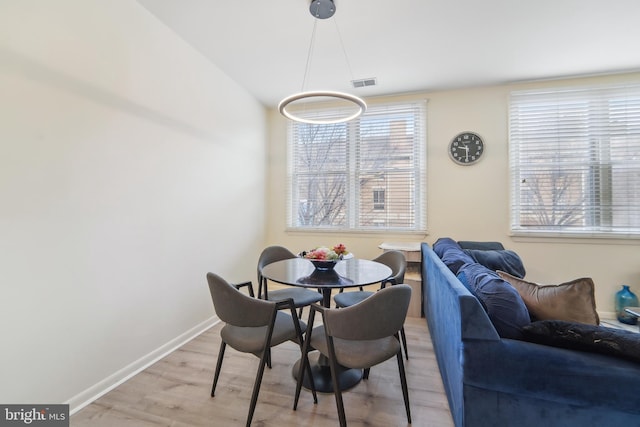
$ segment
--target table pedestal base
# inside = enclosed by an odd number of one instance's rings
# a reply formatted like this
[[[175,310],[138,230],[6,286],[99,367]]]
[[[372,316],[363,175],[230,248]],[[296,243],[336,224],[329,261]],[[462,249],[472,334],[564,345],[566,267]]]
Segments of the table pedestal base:
[[[329,363],[327,357],[318,352],[309,353],[309,361],[316,391],[326,393],[333,393],[334,391]],[[359,369],[354,369],[338,366],[338,382],[340,390],[344,391],[353,387],[359,383],[363,376],[363,371]],[[297,360],[292,370],[293,376],[297,381],[301,360]],[[311,389],[311,383],[306,372],[302,385],[307,389]]]

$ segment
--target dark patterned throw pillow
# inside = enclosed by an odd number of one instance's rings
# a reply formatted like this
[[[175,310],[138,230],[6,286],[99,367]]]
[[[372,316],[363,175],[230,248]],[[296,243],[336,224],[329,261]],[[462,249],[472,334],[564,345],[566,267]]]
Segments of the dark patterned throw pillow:
[[[569,349],[604,354],[623,358],[640,363],[640,333],[599,326],[555,320],[545,320],[531,323],[523,328],[523,332],[525,340],[536,343]]]

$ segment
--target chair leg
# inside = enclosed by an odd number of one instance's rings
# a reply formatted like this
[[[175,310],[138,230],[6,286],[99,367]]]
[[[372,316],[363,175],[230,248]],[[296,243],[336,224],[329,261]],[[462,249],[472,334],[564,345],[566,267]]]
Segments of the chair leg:
[[[215,373],[214,375],[214,379],[211,392],[211,396],[214,397],[215,391],[221,368],[224,355],[226,347],[226,343],[222,340],[220,347],[217,360]]]
[[[408,422],[410,424],[412,423],[411,418],[410,408],[409,401],[408,389],[405,370],[402,356],[401,351],[398,351],[397,356],[398,365],[400,376],[403,396]]]
[[[315,314],[314,310],[310,308],[309,319],[308,321],[306,339],[301,339],[299,345],[300,345],[301,353],[300,365],[294,400],[293,410],[296,410],[304,378],[305,370],[308,376],[309,375],[313,398],[314,400],[314,404],[317,404],[317,396],[314,382],[310,365],[308,358],[308,354],[310,347],[311,330],[312,331]]]
[[[365,379],[365,380],[369,378],[370,368],[365,368],[367,369],[364,369],[363,375],[363,379]]]
[[[262,295],[263,293],[263,287],[262,280],[259,280],[258,291],[258,299],[263,299]]]
[[[342,427],[347,427],[346,419],[341,391],[339,385],[337,374],[337,366],[335,353],[333,345],[333,341],[331,337],[326,337],[329,345],[329,359],[333,386],[336,403],[340,425]]]
[[[263,277],[259,285],[259,289],[258,298],[265,299],[263,300],[268,300],[268,292],[267,281],[268,280]]]
[[[314,403],[314,404],[318,404],[317,395],[314,382],[310,365],[308,357],[308,345],[305,344],[306,350],[302,350],[302,356],[300,360],[300,366],[298,374],[298,379],[296,384],[296,388],[294,400],[293,410],[297,410],[297,406],[304,378],[305,373],[309,376]]]
[[[312,372],[310,364],[307,357],[306,369],[308,377],[309,375],[311,388],[314,404],[318,403],[316,390]]]
[[[404,349],[404,352],[406,360],[408,360],[409,359],[407,347],[407,341],[404,328],[403,326],[400,331],[400,335],[402,340],[402,344]]]
[[[300,394],[302,385],[304,378],[304,374],[308,360],[307,355],[303,353],[300,360],[300,364],[298,376],[294,398],[293,411],[297,410],[297,406],[299,399]]]
[[[259,366],[255,381],[251,400],[246,426],[250,427],[252,419],[254,414],[257,401],[260,389],[262,379],[266,363],[268,349],[265,349],[262,355]]]

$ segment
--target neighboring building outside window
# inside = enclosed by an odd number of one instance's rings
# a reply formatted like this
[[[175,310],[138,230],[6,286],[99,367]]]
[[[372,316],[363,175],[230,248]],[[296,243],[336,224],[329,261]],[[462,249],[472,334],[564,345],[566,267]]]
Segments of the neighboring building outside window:
[[[514,233],[552,234],[597,237],[640,236],[640,83],[624,85],[520,91],[511,93],[509,143],[511,179],[511,228]]]
[[[295,122],[289,122],[288,145],[288,198],[289,204],[288,227],[292,229],[358,231],[392,230],[397,231],[422,232],[426,231],[426,102],[420,101],[369,106],[367,112],[359,118],[346,123],[322,125],[313,125]],[[312,110],[307,106],[307,114],[311,117],[340,115],[339,111],[319,108]]]

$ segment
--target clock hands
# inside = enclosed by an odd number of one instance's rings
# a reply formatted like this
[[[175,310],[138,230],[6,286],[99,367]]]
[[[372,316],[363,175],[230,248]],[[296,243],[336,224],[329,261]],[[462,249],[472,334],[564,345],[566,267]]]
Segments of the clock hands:
[[[469,147],[465,142],[462,146],[462,147],[465,151],[465,161],[468,161],[469,156],[469,152],[470,148]]]

